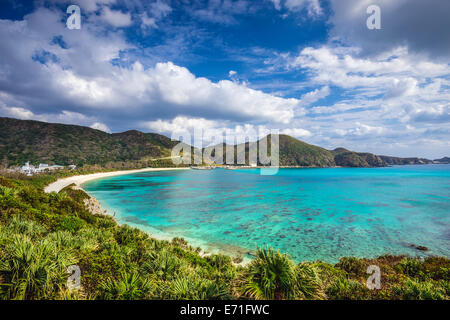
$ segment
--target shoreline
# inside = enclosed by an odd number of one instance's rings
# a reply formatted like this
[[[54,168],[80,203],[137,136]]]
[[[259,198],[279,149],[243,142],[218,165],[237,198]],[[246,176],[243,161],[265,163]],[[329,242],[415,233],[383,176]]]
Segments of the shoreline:
[[[103,178],[123,175],[136,173],[147,172],[163,171],[180,170],[189,170],[189,167],[182,167],[180,168],[146,168],[142,169],[126,170],[96,173],[92,174],[72,176],[72,177],[58,179],[58,180],[46,186],[43,190],[47,193],[55,192],[57,193],[66,187],[74,183],[77,187],[82,189],[81,185],[89,181]]]
[[[84,203],[92,214],[98,214],[111,216],[119,225],[119,221],[115,218],[117,217],[110,210],[114,208],[104,208],[96,198],[83,189],[82,185],[87,182],[98,179],[136,173],[178,170],[190,170],[189,166],[180,168],[149,168],[130,170],[126,170],[107,172],[103,172],[91,174],[74,176],[60,179],[46,186],[44,189],[45,193],[58,192],[68,186],[74,184],[74,188],[82,190],[88,194],[90,198]],[[199,240],[173,235],[156,230],[151,231],[146,229],[145,226],[141,226],[137,223],[129,221],[125,221],[120,224],[126,224],[130,226],[135,227],[146,233],[151,237],[158,240],[169,241],[176,237],[182,237],[187,241],[189,245],[200,247],[202,249],[201,256],[207,256],[216,253],[220,253],[228,255],[232,257],[237,255],[233,255],[221,246],[218,246],[213,248],[205,244]],[[250,262],[252,260],[244,256],[242,262],[235,265],[244,265]],[[250,250],[247,250],[243,248],[237,252],[243,253]]]
[[[233,245],[227,245],[216,243],[208,243],[199,239],[192,238],[153,228],[151,225],[143,225],[136,221],[131,221],[123,220],[119,224],[114,208],[106,208],[100,204],[95,197],[84,190],[82,186],[86,182],[98,179],[129,174],[144,172],[151,172],[177,170],[189,170],[189,167],[183,167],[181,168],[149,168],[130,170],[126,170],[107,172],[103,172],[91,174],[74,176],[66,178],[61,178],[45,187],[44,189],[46,193],[53,192],[58,192],[69,185],[74,184],[74,188],[81,189],[89,195],[90,199],[85,205],[92,214],[98,214],[111,216],[119,225],[125,224],[137,228],[146,233],[151,237],[157,240],[170,241],[174,238],[179,237],[183,238],[193,247],[200,247],[202,251],[198,254],[203,257],[213,254],[223,254],[229,256],[233,259],[239,257],[242,259],[240,263],[233,263],[236,265],[246,265],[253,260],[254,255],[252,250],[246,248]],[[251,169],[245,167],[241,169]],[[288,168],[279,168],[283,170]]]

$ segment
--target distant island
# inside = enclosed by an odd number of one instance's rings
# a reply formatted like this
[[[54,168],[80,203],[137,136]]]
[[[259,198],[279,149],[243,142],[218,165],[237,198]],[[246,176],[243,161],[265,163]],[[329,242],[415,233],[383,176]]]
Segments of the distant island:
[[[450,157],[444,157],[440,159],[436,159],[435,158],[434,163],[449,164],[450,164]]]
[[[45,163],[69,166],[97,165],[103,168],[126,169],[149,167],[168,167],[173,166],[170,156],[172,148],[179,143],[163,135],[132,130],[120,133],[108,133],[87,127],[74,125],[57,124],[28,120],[22,120],[0,117],[0,159],[3,167],[24,165],[28,161],[33,164]],[[287,167],[381,167],[391,165],[449,163],[450,158],[446,157],[435,161],[421,158],[401,158],[348,150],[344,148],[329,150],[303,142],[287,135],[279,135],[279,142],[280,166]],[[247,155],[249,148],[249,142],[244,147]],[[237,149],[237,146],[225,146],[224,150],[231,147]],[[245,161],[248,165],[248,156]]]

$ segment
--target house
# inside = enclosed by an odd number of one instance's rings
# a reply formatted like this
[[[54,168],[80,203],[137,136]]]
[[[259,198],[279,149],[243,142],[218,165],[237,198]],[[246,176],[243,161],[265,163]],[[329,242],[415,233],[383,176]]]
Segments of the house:
[[[36,173],[43,173],[43,172],[56,170],[65,168],[63,167],[65,166],[55,165],[49,166],[51,165],[41,163],[38,167],[36,167],[32,165],[30,165],[29,161],[25,163],[25,165],[19,168],[19,171],[29,176],[31,176]]]
[[[31,176],[35,173],[36,169],[34,166],[29,164],[29,161],[25,163],[25,165],[20,168],[19,171],[27,175],[27,176]]]

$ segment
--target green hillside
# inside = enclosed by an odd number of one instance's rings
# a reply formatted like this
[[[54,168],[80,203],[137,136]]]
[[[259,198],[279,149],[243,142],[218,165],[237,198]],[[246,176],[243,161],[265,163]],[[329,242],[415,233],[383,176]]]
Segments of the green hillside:
[[[348,150],[344,148],[337,148],[331,151],[334,156],[334,159],[337,166],[348,167],[379,167],[387,165],[379,156],[369,153],[359,153]]]
[[[45,162],[65,165],[72,164],[80,165],[89,164],[105,165],[109,162],[134,161],[144,158],[151,158],[169,156],[172,147],[178,143],[164,136],[156,134],[147,134],[134,130],[116,134],[112,134],[82,126],[46,123],[37,121],[19,120],[7,118],[0,118],[0,159],[11,165],[18,165],[30,161],[34,163]]]
[[[381,155],[379,156],[386,164],[391,165],[402,165],[423,164],[428,164],[433,163],[433,161],[426,159],[414,157],[410,158],[404,158],[388,156]]]
[[[335,166],[334,156],[331,152],[323,148],[311,145],[286,135],[279,135],[280,155],[280,165],[285,166],[311,166],[324,167]]]
[[[82,126],[46,123],[37,121],[0,118],[0,160],[2,165],[21,165],[28,161],[34,164],[43,163],[67,165],[72,164],[79,165],[97,165],[108,168],[131,168],[149,166],[169,166],[173,165],[170,159],[154,161],[155,158],[166,158],[170,156],[172,148],[179,143],[165,136],[153,133],[145,133],[134,130],[112,134]],[[342,148],[338,148],[331,151],[301,141],[287,135],[279,135],[279,152],[280,166],[328,167],[334,166],[353,167],[378,167],[387,165],[432,163],[431,160],[416,158],[401,158],[385,156],[379,156],[369,153],[359,153]],[[249,150],[253,145],[258,150],[261,141],[229,146],[224,145],[223,163],[225,163],[227,149],[232,148],[234,153],[234,164],[238,164],[238,153],[243,152],[242,156],[245,160],[245,164],[249,165]],[[209,147],[202,150],[209,151],[214,158],[214,147]],[[270,135],[267,140],[270,155]],[[193,159],[194,153],[193,146],[191,152]]]
[[[334,166],[334,158],[331,152],[323,148],[308,144],[287,135],[279,135],[279,154],[280,166],[304,166],[325,167]],[[251,162],[249,158],[250,149],[253,148],[256,150],[256,154],[259,155],[259,149],[261,143],[263,139],[262,139],[257,142],[248,142],[244,144],[234,145],[227,145],[223,144],[223,159],[222,163],[233,164],[225,161],[228,148],[234,149],[234,164],[244,164],[239,162],[238,159],[245,159],[245,163],[247,166]],[[267,137],[267,154],[270,158],[271,150],[271,138],[269,134]],[[212,146],[204,149],[213,157],[215,157],[215,153],[213,149],[218,147],[216,146]],[[264,165],[264,163],[258,162],[257,165]]]

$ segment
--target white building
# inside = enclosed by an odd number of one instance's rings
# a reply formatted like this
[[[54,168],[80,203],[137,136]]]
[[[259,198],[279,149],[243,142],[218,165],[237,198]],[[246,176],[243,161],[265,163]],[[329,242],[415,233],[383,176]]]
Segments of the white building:
[[[35,173],[36,169],[34,166],[29,164],[29,162],[26,162],[25,165],[20,168],[20,172],[21,172],[29,176],[31,176]]]
[[[65,166],[55,165],[49,166],[51,165],[41,163],[38,167],[29,164],[29,160],[24,166],[20,167],[19,171],[29,176],[31,176],[36,173],[43,173],[43,172],[56,170],[65,168],[63,167]]]

